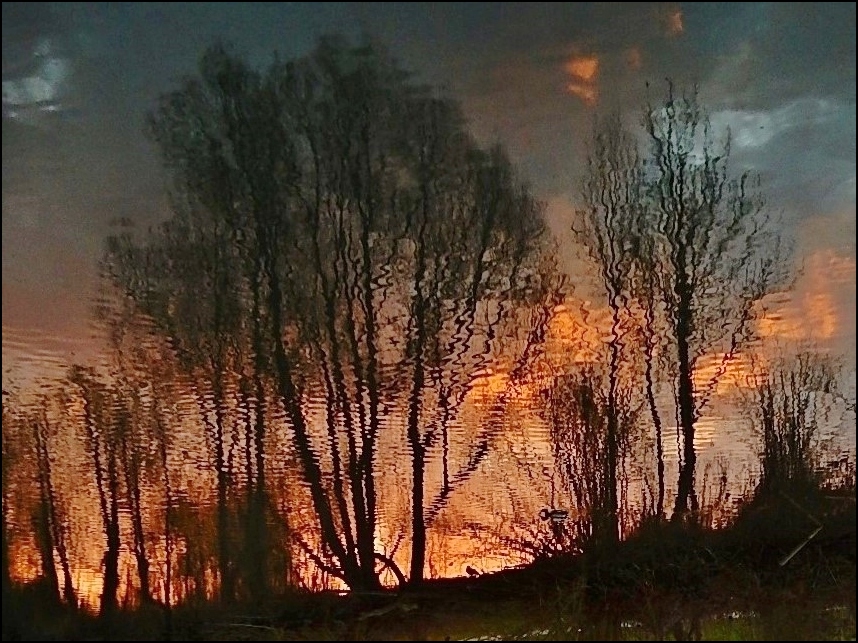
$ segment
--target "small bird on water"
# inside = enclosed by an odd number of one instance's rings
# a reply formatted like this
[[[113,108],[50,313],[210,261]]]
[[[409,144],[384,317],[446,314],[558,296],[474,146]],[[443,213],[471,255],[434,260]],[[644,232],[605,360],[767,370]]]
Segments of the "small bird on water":
[[[544,521],[549,520],[553,523],[561,523],[566,521],[569,513],[568,510],[560,509],[553,509],[543,508],[539,513],[540,519]]]

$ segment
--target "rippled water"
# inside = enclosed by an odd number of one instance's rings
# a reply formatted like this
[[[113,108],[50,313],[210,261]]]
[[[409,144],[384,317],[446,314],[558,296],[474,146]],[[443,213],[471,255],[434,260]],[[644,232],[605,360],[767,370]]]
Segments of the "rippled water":
[[[607,505],[625,535],[657,502],[655,425],[646,400],[639,302],[626,292],[613,293],[630,305],[613,326],[601,290],[586,296],[588,274],[563,275],[544,207],[517,177],[503,151],[481,149],[466,129],[461,108],[412,80],[384,54],[327,40],[305,58],[258,73],[216,46],[202,58],[200,78],[162,95],[150,119],[151,136],[163,155],[172,197],[168,215],[149,155],[125,166],[127,131],[106,126],[101,111],[69,109],[71,57],[62,41],[23,30],[4,88],[4,224],[35,229],[47,248],[65,246],[71,234],[106,242],[97,280],[76,256],[62,275],[30,277],[44,268],[21,249],[3,268],[19,301],[36,298],[43,318],[3,326],[3,557],[16,581],[40,579],[54,592],[98,610],[153,599],[169,604],[196,599],[260,597],[287,587],[372,589],[419,577],[473,575],[524,563],[559,549],[575,550],[604,525]],[[722,353],[699,356],[693,383],[709,400],[696,424],[696,492],[712,523],[721,522],[758,481],[760,442],[746,411],[754,406],[755,369],[774,355],[756,345],[727,361]],[[760,336],[791,341],[818,340],[825,351],[843,330],[830,289],[854,283],[854,260],[822,252],[808,260],[810,287],[771,300],[755,319]],[[854,372],[840,395],[822,386],[819,437],[828,469],[855,464],[839,456],[854,445]],[[664,459],[667,513],[676,493],[681,447],[670,373],[653,355]],[[610,345],[616,349],[617,453],[606,465]],[[111,215],[85,231],[68,221],[92,209]],[[148,177],[127,194],[120,176],[140,171]],[[55,319],[91,308],[91,324],[80,320]],[[87,144],[96,132],[113,155]],[[54,292],[31,292],[47,282],[65,284]],[[715,319],[716,334],[736,320]],[[99,295],[82,304],[88,286]]]
[[[4,507],[13,576],[24,581],[43,574],[45,546],[50,548],[62,587],[65,568],[79,599],[96,608],[102,595],[108,530],[118,528],[119,601],[136,601],[140,584],[138,558],[147,560],[151,595],[173,602],[198,594],[209,595],[218,588],[220,547],[226,545],[238,588],[261,572],[271,587],[293,582],[315,588],[341,585],[319,567],[319,525],[290,421],[269,380],[261,383],[266,402],[259,426],[255,390],[238,372],[222,372],[220,398],[205,377],[190,377],[168,359],[170,345],[144,324],[102,352],[91,370],[69,371],[70,347],[62,338],[4,331],[4,361],[11,365],[4,374]],[[469,568],[481,573],[529,561],[539,547],[554,542],[551,522],[539,519],[543,507],[569,509],[571,525],[587,511],[577,505],[568,474],[571,452],[559,450],[546,413],[553,370],[569,354],[561,307],[548,323],[542,355],[522,371],[493,352],[469,357],[459,373],[427,370],[426,382],[419,392],[422,438],[426,450],[424,503],[427,529],[425,573],[428,577],[465,575]],[[400,384],[401,373],[392,367],[379,370],[378,442],[373,461],[377,500],[375,547],[408,574],[412,527],[413,454],[407,438],[413,390]],[[733,502],[751,490],[758,472],[756,435],[736,403],[742,373],[734,372],[731,386],[723,385],[697,426],[695,445],[699,455],[697,485],[702,503],[715,503],[728,513]],[[343,394],[355,403],[351,419],[332,406],[330,396],[307,380],[300,402],[312,452],[330,498],[345,497],[346,514],[334,513],[338,525],[355,516],[348,467],[361,465],[361,426],[368,427],[369,391],[357,380],[344,382]],[[654,452],[650,426],[643,418],[622,467],[624,517],[633,522],[646,501],[652,503]],[[854,447],[854,435],[844,427],[844,408],[835,408],[825,427],[829,454]],[[664,446],[668,495],[674,487],[679,456],[679,436],[665,411]],[[254,504],[264,479],[263,509]],[[259,555],[267,569],[252,570]],[[395,575],[387,571],[383,582],[396,583]],[[348,465],[349,446],[359,457]],[[41,372],[40,380],[20,375]]]

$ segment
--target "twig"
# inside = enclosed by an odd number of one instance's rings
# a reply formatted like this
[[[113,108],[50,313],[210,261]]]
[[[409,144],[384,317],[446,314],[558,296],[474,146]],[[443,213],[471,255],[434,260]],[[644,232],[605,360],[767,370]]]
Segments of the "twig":
[[[804,541],[797,546],[784,558],[779,562],[779,566],[783,566],[787,564],[804,546],[822,530],[822,525],[819,525]]]
[[[262,629],[272,631],[277,631],[279,629],[271,626],[254,624],[244,623],[224,623],[221,625],[228,627],[240,627],[256,629]]]

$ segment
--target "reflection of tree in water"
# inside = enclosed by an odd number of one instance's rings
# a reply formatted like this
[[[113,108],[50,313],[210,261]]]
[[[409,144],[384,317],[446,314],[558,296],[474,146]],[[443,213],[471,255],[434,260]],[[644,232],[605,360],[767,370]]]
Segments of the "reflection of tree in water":
[[[653,510],[659,519],[663,516],[665,490],[661,419],[655,395],[660,383],[670,383],[681,439],[681,453],[673,515],[677,519],[698,509],[695,484],[696,454],[694,440],[697,423],[731,361],[752,337],[756,303],[786,282],[788,269],[779,233],[758,190],[760,179],[748,171],[734,177],[729,170],[730,136],[717,141],[706,109],[700,104],[696,88],[686,92],[677,91],[669,80],[664,99],[646,104],[642,123],[649,149],[642,149],[617,114],[596,122],[582,192],[583,207],[576,212],[572,227],[584,244],[598,274],[612,318],[610,338],[604,342],[609,353],[606,391],[607,433],[615,436],[619,402],[616,398],[620,358],[626,363],[644,362],[644,390],[655,437],[658,487]],[[708,355],[723,356],[707,382],[695,381]],[[631,330],[642,339],[643,350],[635,354],[621,350],[634,342],[622,341]],[[622,461],[613,453],[619,434],[604,445],[617,465]],[[654,366],[663,369],[665,377],[656,378]],[[609,500],[614,484],[607,484]]]
[[[235,546],[227,535],[229,497],[234,478],[232,442],[244,423],[248,542],[264,542],[265,450],[269,404],[283,413],[319,531],[309,537],[292,533],[304,555],[353,587],[377,588],[379,502],[383,500],[377,485],[380,452],[393,448],[410,456],[410,583],[419,583],[424,575],[427,526],[488,453],[492,435],[478,435],[459,466],[449,432],[470,389],[473,372],[500,358],[501,342],[545,297],[553,272],[542,250],[546,236],[541,207],[518,181],[501,149],[482,151],[467,134],[457,105],[409,82],[391,59],[371,46],[353,48],[336,39],[324,39],[309,57],[257,73],[218,46],[203,56],[199,77],[163,98],[150,124],[174,179],[175,216],[140,246],[127,235],[112,241],[106,262],[114,279],[172,340],[184,370],[198,374],[208,386],[197,394],[208,429],[218,484],[220,581],[227,596],[233,595]],[[428,465],[437,455],[441,464],[440,483],[429,479]],[[233,416],[235,385],[246,416]],[[518,340],[518,349],[540,341],[534,334]]]
[[[48,582],[60,592],[53,554],[58,554],[71,603],[68,538],[50,466],[56,431],[75,431],[86,452],[105,540],[103,610],[115,609],[122,537],[136,560],[142,598],[161,593],[167,605],[190,597],[260,598],[290,582],[318,589],[335,585],[370,590],[461,570],[483,571],[504,552],[526,559],[622,538],[628,513],[625,468],[642,402],[629,391],[643,391],[660,447],[661,422],[654,397],[660,383],[674,384],[684,440],[677,511],[694,502],[694,425],[711,390],[691,379],[695,363],[716,341],[736,350],[752,317],[752,302],[775,277],[775,259],[760,259],[755,276],[719,262],[726,246],[754,239],[748,217],[761,203],[745,195],[745,182],[729,183],[719,156],[689,169],[700,183],[663,185],[671,160],[663,155],[705,124],[691,99],[667,105],[665,114],[690,129],[676,135],[651,113],[647,123],[660,166],[647,175],[614,121],[598,136],[585,190],[591,249],[606,296],[611,335],[589,348],[599,361],[537,381],[533,362],[543,349],[548,322],[565,299],[548,248],[542,207],[518,179],[501,149],[483,150],[469,137],[457,105],[412,82],[387,55],[372,46],[353,47],[331,38],[305,58],[256,72],[219,46],[204,54],[199,75],[163,97],[150,125],[172,177],[174,216],[149,235],[112,237],[104,261],[118,304],[101,310],[111,352],[107,375],[77,366],[61,386],[75,405],[60,426],[53,415],[30,415],[25,439],[34,441],[38,484],[36,536]],[[512,511],[491,523],[449,503],[481,470],[497,447],[534,409],[546,427],[563,498],[543,511],[512,499]],[[757,390],[765,445],[764,478],[803,476],[810,457],[806,435],[788,429],[816,430],[794,406],[807,407],[806,380],[793,392],[782,377]],[[731,194],[731,229],[720,229],[713,185]],[[7,409],[4,397],[4,583],[7,575]],[[680,191],[708,205],[680,223]],[[655,514],[664,513],[664,456],[657,450],[658,488]],[[655,229],[632,217],[645,210],[660,212]],[[475,546],[466,554],[452,551],[444,541],[458,538]],[[643,356],[628,339],[636,333],[643,338]],[[723,277],[734,290],[709,292]],[[530,532],[516,542],[507,535],[517,529]],[[724,316],[735,324],[711,333]],[[120,532],[120,514],[130,519],[125,534]]]
[[[617,493],[620,488],[609,489],[615,480],[622,484],[622,471],[608,471],[612,465],[607,442],[609,435],[607,424],[608,404],[604,385],[598,373],[592,368],[583,368],[580,373],[557,376],[550,387],[543,392],[543,413],[548,425],[556,465],[573,502],[573,516],[569,521],[552,520],[551,509],[545,510],[545,516],[554,532],[564,537],[568,529],[569,539],[578,547],[585,547],[588,543],[615,539],[618,535],[614,530],[618,519],[612,495]],[[628,454],[630,446],[629,436],[636,418],[634,411],[625,403],[617,407],[621,414],[618,418],[618,437],[620,441],[615,450],[622,462]]]
[[[548,524],[555,539],[562,544],[567,536],[565,525],[569,516],[569,510],[553,508],[543,508],[539,514],[540,519]]]
[[[784,492],[801,494],[818,487],[823,481],[822,465],[823,445],[822,427],[824,422],[832,417],[843,400],[838,390],[839,364],[827,354],[804,351],[790,358],[784,356],[770,360],[768,364],[754,364],[754,387],[744,396],[745,409],[752,421],[754,431],[759,441],[761,472],[756,494],[760,498],[770,498]]]
[[[35,468],[33,477],[37,483],[38,495],[32,514],[32,527],[39,556],[42,578],[55,595],[60,596],[60,587],[56,563],[58,559],[63,578],[61,597],[72,607],[77,606],[77,596],[73,586],[70,553],[69,555],[68,502],[59,492],[57,477],[54,472],[54,464],[58,426],[48,412],[56,401],[44,394],[36,401],[36,408],[23,411],[11,400],[12,409],[7,410],[7,401],[4,395],[4,465],[12,465],[11,459],[25,455]],[[8,519],[10,506],[18,505],[12,498],[5,495],[10,483],[8,472],[4,468],[4,521]],[[4,522],[4,548],[8,546],[7,529],[8,525]],[[9,563],[8,552],[4,551],[5,565]],[[14,455],[14,451],[23,447],[27,450]],[[27,440],[28,431],[33,438]]]
[[[100,611],[106,614],[118,608],[118,594],[120,587],[120,574],[119,570],[121,539],[119,513],[121,486],[121,443],[127,432],[130,419],[127,401],[116,390],[103,384],[92,369],[75,366],[69,372],[69,383],[74,387],[82,402],[82,415],[80,419],[86,450],[91,460],[99,506],[99,513],[105,537],[105,550],[102,562],[104,569],[104,585],[101,596]]]

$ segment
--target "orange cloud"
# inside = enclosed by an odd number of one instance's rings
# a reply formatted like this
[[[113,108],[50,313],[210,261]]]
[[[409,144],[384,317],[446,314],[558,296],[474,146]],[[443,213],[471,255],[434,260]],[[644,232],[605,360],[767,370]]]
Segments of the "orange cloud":
[[[590,106],[596,104],[598,97],[598,89],[597,80],[599,72],[600,62],[596,55],[585,55],[583,56],[573,56],[564,65],[564,70],[571,79],[566,88],[568,92],[581,98],[584,103]]]
[[[598,90],[594,87],[585,85],[578,83],[571,83],[567,85],[567,91],[572,94],[578,96],[583,102],[589,106],[592,106],[596,104],[598,100]]]
[[[668,36],[676,36],[682,34],[684,30],[683,15],[681,10],[678,9],[668,14],[666,21],[666,28]]]
[[[564,68],[570,76],[586,83],[591,83],[595,81],[599,71],[599,61],[597,56],[589,56],[573,57],[565,63]]]

